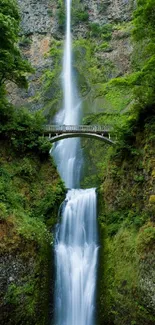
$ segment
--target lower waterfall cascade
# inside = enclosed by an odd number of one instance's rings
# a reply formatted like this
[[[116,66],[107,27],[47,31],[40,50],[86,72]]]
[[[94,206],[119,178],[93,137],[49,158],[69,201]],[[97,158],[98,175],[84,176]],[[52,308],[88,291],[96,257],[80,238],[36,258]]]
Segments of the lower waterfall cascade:
[[[64,204],[63,213],[63,219],[57,232],[55,247],[56,261],[56,286],[55,299],[56,315],[55,320],[57,325],[94,325],[94,312],[96,273],[97,255],[98,249],[97,242],[96,219],[96,192],[94,188],[85,190],[79,189],[72,189],[68,191]]]

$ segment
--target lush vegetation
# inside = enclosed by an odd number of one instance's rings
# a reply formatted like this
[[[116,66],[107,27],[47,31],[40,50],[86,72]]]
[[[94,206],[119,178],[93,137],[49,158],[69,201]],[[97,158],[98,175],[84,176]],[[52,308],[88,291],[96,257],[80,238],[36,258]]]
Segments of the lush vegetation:
[[[23,59],[17,44],[18,40],[19,26],[20,18],[16,1],[12,0],[8,1],[2,0],[0,7],[0,25],[1,29],[0,40],[0,199],[0,238],[1,270],[3,274],[3,282],[0,295],[1,303],[1,311],[0,322],[10,325],[17,324],[35,324],[42,325],[46,323],[48,314],[48,310],[49,278],[50,278],[49,271],[51,249],[50,246],[53,242],[53,238],[51,234],[51,227],[56,223],[59,206],[63,199],[65,188],[57,173],[52,158],[50,158],[49,153],[51,146],[48,140],[43,137],[43,126],[45,123],[45,119],[41,113],[30,114],[26,109],[17,109],[7,101],[6,84],[10,81],[15,83],[21,87],[27,87],[27,73],[32,71],[30,64]]]
[[[28,62],[23,59],[17,45],[18,38],[19,26],[20,18],[16,1],[14,0],[6,1],[8,0],[1,0],[0,13],[0,25],[1,29],[0,40],[0,87],[5,82],[9,80],[17,83],[21,87],[27,84],[25,76],[26,72],[31,72],[32,70]]]
[[[34,138],[37,135],[31,131],[27,128],[27,135],[28,143],[21,138],[20,140],[16,139],[15,147],[8,135],[0,141],[0,195],[1,199],[0,206],[0,224],[1,228],[0,241],[0,249],[2,262],[4,258],[3,271],[4,278],[14,278],[7,286],[2,288],[1,295],[2,303],[5,299],[5,303],[1,308],[1,319],[9,324],[45,324],[48,313],[49,276],[50,259],[51,251],[50,246],[53,242],[53,238],[50,232],[51,228],[57,221],[57,213],[64,196],[64,189],[63,184],[58,176],[52,160],[48,156],[47,148],[42,151],[37,144],[34,147]],[[23,147],[25,149],[20,151],[20,143]],[[5,261],[9,254],[9,261]],[[16,265],[15,270],[12,265]],[[42,300],[39,299],[42,295]]]
[[[99,281],[99,324],[103,322],[107,324],[154,324],[155,320],[153,301],[153,284],[152,280],[154,276],[154,268],[155,220],[154,180],[155,166],[154,161],[155,139],[155,88],[154,75],[155,71],[154,58],[155,54],[154,39],[154,15],[155,5],[154,1],[143,1],[139,0],[132,21],[133,26],[132,33],[133,46],[132,63],[132,72],[123,77],[113,78],[107,83],[102,86],[101,90],[107,97],[114,89],[124,92],[129,92],[129,102],[132,98],[132,103],[128,107],[124,116],[117,116],[114,124],[117,131],[118,141],[115,148],[111,148],[105,152],[105,157],[104,162],[100,162],[100,166],[102,170],[102,184],[99,191],[100,215],[99,219],[102,242],[102,248],[100,254]],[[102,114],[95,117],[97,121],[102,118]]]
[[[9,109],[5,115],[2,109],[3,124],[0,124],[0,195],[1,199],[0,206],[0,224],[2,230],[0,236],[0,248],[2,259],[5,259],[9,252],[9,269],[6,260],[3,267],[4,278],[13,277],[12,282],[7,287],[2,289],[1,298],[6,301],[2,308],[1,318],[8,324],[45,324],[48,311],[48,298],[50,254],[50,244],[53,243],[53,238],[50,232],[51,228],[57,221],[57,213],[64,196],[64,186],[57,173],[52,160],[49,156],[49,142],[42,137],[42,124],[43,120],[40,114],[31,115],[24,111],[16,111],[9,104],[5,107]],[[17,265],[16,270],[12,269],[13,264]],[[40,295],[45,298],[40,302]]]
[[[50,147],[50,142],[43,137],[43,127],[45,120],[41,113],[29,114],[25,109],[19,110],[15,110],[15,108],[5,100],[0,108],[0,137],[9,143],[15,151],[19,154],[26,154],[29,150],[39,154],[44,159],[46,159],[49,153]]]
[[[127,139],[133,135],[138,127],[143,127],[145,119],[151,117],[155,112],[154,106],[155,98],[155,50],[154,42],[155,40],[154,29],[154,1],[143,1],[139,0],[137,4],[137,8],[134,13],[133,26],[132,36],[133,38],[134,49],[132,61],[132,66],[133,72],[125,77],[112,79],[107,85],[107,87],[113,87],[115,85],[125,90],[132,91],[133,95],[133,104],[128,118],[126,121],[126,133],[128,133]],[[125,131],[124,129],[123,132],[122,137],[125,138]]]

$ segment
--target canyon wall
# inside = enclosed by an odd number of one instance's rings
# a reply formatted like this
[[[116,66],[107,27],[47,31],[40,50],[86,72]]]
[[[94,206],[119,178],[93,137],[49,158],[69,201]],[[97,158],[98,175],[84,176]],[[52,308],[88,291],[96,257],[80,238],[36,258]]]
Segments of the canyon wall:
[[[60,79],[62,59],[61,55],[57,58],[57,53],[53,54],[52,50],[56,52],[58,48],[63,50],[64,26],[64,5],[63,1],[47,0],[41,1],[33,0],[19,1],[18,2],[21,13],[21,36],[19,45],[24,57],[30,60],[35,71],[29,78],[29,87],[27,91],[21,89],[17,89],[15,85],[10,82],[8,86],[8,95],[12,103],[19,107],[24,106],[28,107],[31,112],[42,108],[50,120],[62,104],[61,81]],[[80,39],[79,45],[77,42],[74,58],[79,51],[85,50],[86,42],[88,47],[92,47],[91,40],[92,38],[93,46],[92,50],[95,60],[91,64],[92,72],[98,65],[101,75],[99,82],[103,82],[107,79],[126,73],[130,68],[130,56],[132,51],[132,47],[130,43],[130,22],[132,11],[134,7],[134,1],[130,0],[110,0],[86,1],[73,0],[73,43]],[[76,73],[80,76],[79,79],[86,89],[80,89],[80,95],[84,101],[83,108],[84,112],[88,112],[87,106],[91,107],[90,112],[103,110],[104,99],[94,93],[94,81],[92,76],[90,76],[86,68],[82,73],[78,68],[79,62],[77,57],[75,64]],[[83,61],[88,61],[85,56]],[[56,81],[53,75],[56,74]],[[90,63],[86,62],[86,67]],[[59,60],[59,69],[57,62]]]

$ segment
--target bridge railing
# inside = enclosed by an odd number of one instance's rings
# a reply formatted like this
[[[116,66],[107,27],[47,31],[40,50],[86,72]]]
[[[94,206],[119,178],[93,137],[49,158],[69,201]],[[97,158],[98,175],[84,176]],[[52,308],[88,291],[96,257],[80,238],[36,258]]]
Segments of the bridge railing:
[[[44,128],[45,131],[48,132],[54,133],[59,132],[96,132],[94,133],[101,132],[109,132],[110,128],[108,126],[94,125],[45,125]]]

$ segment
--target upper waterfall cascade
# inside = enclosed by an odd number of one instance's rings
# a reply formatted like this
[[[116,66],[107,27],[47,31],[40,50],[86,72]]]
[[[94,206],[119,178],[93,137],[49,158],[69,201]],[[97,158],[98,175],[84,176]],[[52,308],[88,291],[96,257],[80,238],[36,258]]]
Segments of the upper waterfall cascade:
[[[72,61],[72,44],[70,27],[71,25],[71,0],[66,0],[67,21],[66,26],[66,37],[65,42],[63,62],[62,81],[63,90],[64,98],[64,104],[63,108],[57,115],[55,120],[57,124],[71,125],[75,125],[79,124],[80,120],[81,102],[78,96],[75,81],[73,76]],[[60,174],[62,178],[65,182],[67,188],[79,187],[80,181],[80,173],[82,158],[81,156],[80,139],[71,139],[58,142],[54,148],[53,155],[57,164]]]
[[[94,188],[85,190],[79,189],[80,177],[80,171],[82,162],[80,140],[72,138],[60,141],[55,146],[52,152],[58,167],[61,177],[65,181],[66,187],[71,188],[68,192],[65,200],[63,204],[61,224],[57,228],[55,244],[56,277],[55,296],[55,325],[95,325],[94,313],[95,307],[95,294],[96,274],[97,254],[98,248],[97,244],[96,207],[96,192]],[[66,12],[67,16],[65,45],[64,52],[62,77],[64,98],[64,107],[57,115],[55,119],[56,123],[60,125],[78,125],[80,121],[80,101],[78,97],[72,71],[71,30],[71,0],[66,0]]]

